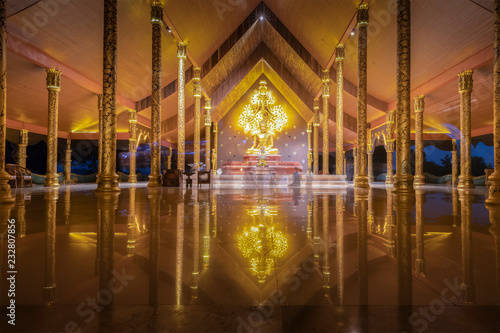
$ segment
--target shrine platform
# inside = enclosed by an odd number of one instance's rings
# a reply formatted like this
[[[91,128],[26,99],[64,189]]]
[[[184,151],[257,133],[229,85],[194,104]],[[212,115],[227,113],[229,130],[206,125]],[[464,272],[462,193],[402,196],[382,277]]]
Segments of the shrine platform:
[[[268,155],[266,158],[267,166],[263,167],[258,166],[259,160],[259,155],[244,155],[244,161],[228,161],[224,163],[222,167],[223,175],[252,175],[261,173],[280,175],[292,175],[296,168],[298,168],[299,172],[302,172],[302,165],[297,161],[281,161],[281,155]]]
[[[226,174],[218,175],[214,175],[212,179],[212,188],[285,188],[290,186],[293,180],[293,176],[291,175],[274,173],[272,169],[264,170],[266,168],[258,168],[261,169],[257,173],[251,174],[230,175]],[[301,175],[300,186],[295,186],[293,187],[308,188],[340,188],[345,189],[348,185],[345,175]]]

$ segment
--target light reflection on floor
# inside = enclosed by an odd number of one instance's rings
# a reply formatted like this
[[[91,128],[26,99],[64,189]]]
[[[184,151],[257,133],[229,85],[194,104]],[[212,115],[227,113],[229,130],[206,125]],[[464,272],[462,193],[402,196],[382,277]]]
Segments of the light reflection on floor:
[[[399,201],[382,184],[373,186],[366,197],[355,195],[351,186],[346,190],[273,189],[255,190],[152,188],[124,184],[119,195],[95,195],[95,185],[62,186],[58,191],[37,187],[16,193],[17,203],[9,217],[16,219],[17,255],[16,301],[18,314],[15,332],[72,331],[77,327],[83,331],[229,331],[252,332],[366,331],[498,331],[500,314],[499,227],[490,225],[489,213],[484,204],[486,190],[478,189],[469,194],[461,194],[449,187],[426,186],[411,199],[410,226],[398,221]],[[3,228],[1,295],[2,305],[7,304],[5,227]],[[2,319],[2,332],[14,329]]]

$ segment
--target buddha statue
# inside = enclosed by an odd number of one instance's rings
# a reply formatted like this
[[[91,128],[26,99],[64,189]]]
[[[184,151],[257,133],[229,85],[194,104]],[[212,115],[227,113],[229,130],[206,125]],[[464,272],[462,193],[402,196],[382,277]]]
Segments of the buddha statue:
[[[253,135],[253,145],[247,150],[247,154],[252,155],[260,154],[263,150],[267,155],[274,154],[278,154],[278,149],[273,147],[274,141],[273,134],[268,131],[267,119],[263,119],[259,124],[260,132]]]

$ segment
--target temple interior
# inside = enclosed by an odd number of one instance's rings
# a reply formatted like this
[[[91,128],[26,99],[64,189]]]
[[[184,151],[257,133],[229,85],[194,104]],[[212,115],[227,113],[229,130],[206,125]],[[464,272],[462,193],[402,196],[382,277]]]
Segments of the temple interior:
[[[0,281],[0,332],[500,332],[500,43],[500,0],[0,0]]]

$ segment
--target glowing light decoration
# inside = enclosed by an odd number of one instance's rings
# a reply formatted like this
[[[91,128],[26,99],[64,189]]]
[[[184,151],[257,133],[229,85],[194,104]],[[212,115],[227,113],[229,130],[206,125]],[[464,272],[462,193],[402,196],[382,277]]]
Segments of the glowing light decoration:
[[[245,227],[242,233],[237,236],[237,241],[238,247],[244,257],[250,259],[250,267],[253,275],[256,275],[259,283],[264,283],[267,276],[271,275],[275,259],[283,257],[288,249],[288,239],[282,232],[277,230],[273,222],[273,216],[277,216],[278,210],[276,206],[270,206],[262,203],[261,205],[248,209],[247,214],[253,217],[253,225],[249,227]]]
[[[259,151],[261,147],[265,147],[267,154],[277,154],[278,150],[273,147],[273,138],[275,133],[281,131],[288,121],[287,115],[281,105],[274,105],[275,100],[270,91],[268,90],[266,81],[260,81],[260,86],[252,96],[250,104],[246,105],[243,111],[240,115],[238,121],[239,126],[243,129],[245,133],[251,133],[254,140],[252,147],[246,151],[250,154],[255,154]]]

